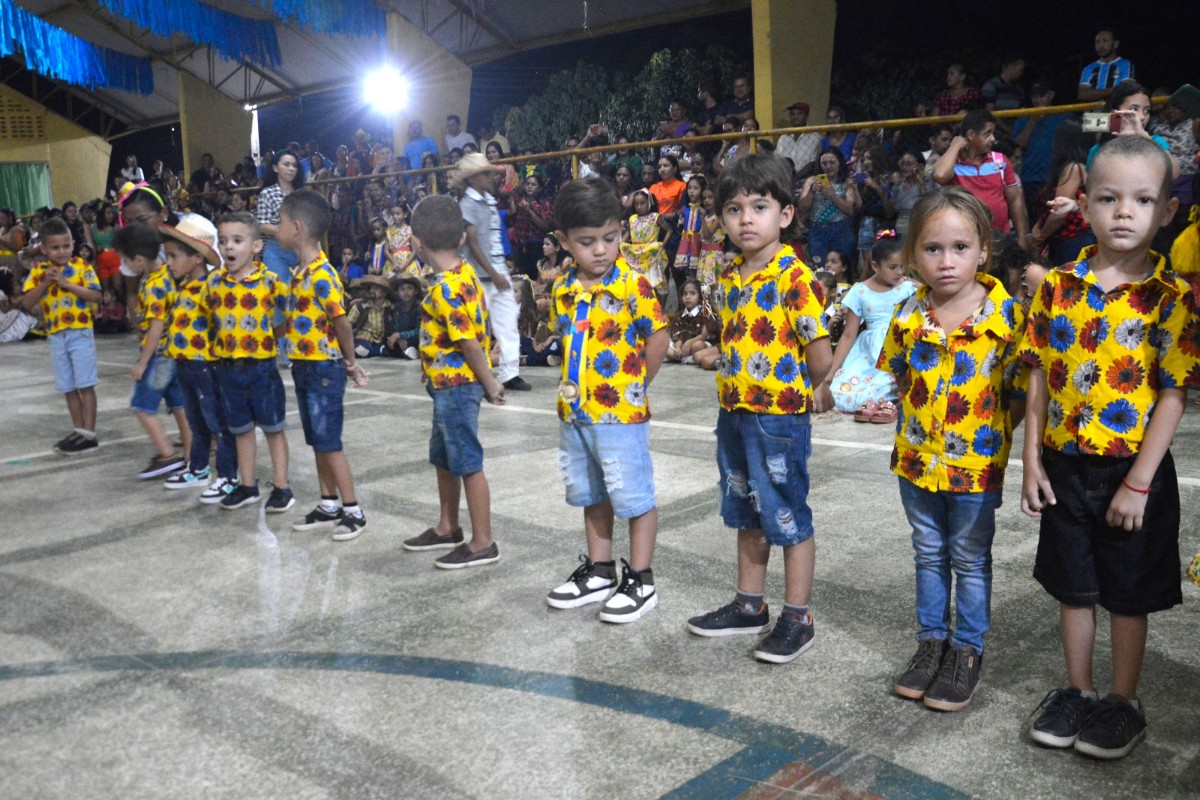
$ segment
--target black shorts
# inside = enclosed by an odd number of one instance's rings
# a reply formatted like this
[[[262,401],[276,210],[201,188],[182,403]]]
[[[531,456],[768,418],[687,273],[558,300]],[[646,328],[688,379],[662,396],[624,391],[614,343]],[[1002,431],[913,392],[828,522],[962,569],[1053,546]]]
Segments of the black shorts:
[[[1130,532],[1109,526],[1104,519],[1112,500],[1135,459],[1098,456],[1068,456],[1046,447],[1041,456],[1057,502],[1043,509],[1034,575],[1048,593],[1063,604],[1084,607],[1098,604],[1114,614],[1136,616],[1164,610],[1182,602],[1180,561],[1178,547],[1180,504],[1176,472],[1170,452],[1166,453],[1152,481],[1141,530]]]

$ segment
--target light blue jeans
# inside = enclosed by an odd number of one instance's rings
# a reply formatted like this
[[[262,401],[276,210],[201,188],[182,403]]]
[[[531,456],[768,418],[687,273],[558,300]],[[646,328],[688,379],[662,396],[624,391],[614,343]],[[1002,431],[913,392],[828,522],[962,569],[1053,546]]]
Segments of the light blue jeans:
[[[916,614],[919,627],[917,640],[949,639],[952,647],[968,646],[982,654],[985,635],[989,629],[992,574],[991,547],[995,530],[995,511],[1001,504],[1002,492],[958,493],[928,491],[901,477],[900,494],[912,532],[916,573]],[[956,626],[951,634],[950,605],[952,576],[955,580]]]

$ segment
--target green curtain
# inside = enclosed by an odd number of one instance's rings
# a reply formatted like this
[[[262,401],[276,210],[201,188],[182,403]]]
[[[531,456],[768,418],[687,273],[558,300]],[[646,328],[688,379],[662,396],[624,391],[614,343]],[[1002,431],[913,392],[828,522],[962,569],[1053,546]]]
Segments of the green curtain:
[[[38,208],[49,206],[51,201],[49,165],[45,163],[0,163],[0,208],[11,208],[19,215],[28,215]]]

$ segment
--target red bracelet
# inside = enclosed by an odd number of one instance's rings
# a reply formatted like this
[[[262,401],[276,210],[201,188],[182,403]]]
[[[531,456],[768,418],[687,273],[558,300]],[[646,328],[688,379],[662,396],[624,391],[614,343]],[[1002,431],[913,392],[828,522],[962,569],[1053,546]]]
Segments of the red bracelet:
[[[1135,487],[1130,484],[1123,477],[1122,482],[1123,486],[1129,490],[1142,495],[1148,495],[1152,490],[1148,487],[1145,489],[1140,489]]]

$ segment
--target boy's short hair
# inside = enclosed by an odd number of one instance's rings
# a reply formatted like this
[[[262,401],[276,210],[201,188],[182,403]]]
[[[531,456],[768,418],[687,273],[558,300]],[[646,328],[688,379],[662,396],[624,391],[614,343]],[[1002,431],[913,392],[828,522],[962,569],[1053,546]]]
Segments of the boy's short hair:
[[[1085,181],[1085,193],[1090,194],[1100,165],[1104,160],[1116,158],[1142,158],[1154,161],[1162,167],[1163,175],[1158,201],[1165,202],[1172,194],[1173,185],[1171,161],[1165,150],[1150,139],[1134,136],[1116,136],[1101,146],[1094,156]]]
[[[131,258],[141,256],[155,261],[158,257],[162,240],[157,228],[143,223],[132,223],[119,229],[112,239],[112,246],[120,255]]]
[[[59,217],[51,217],[44,222],[40,233],[41,239],[44,240],[50,237],[64,235],[71,237],[72,235],[69,226],[63,218]]]
[[[754,153],[737,159],[722,171],[716,187],[715,203],[719,214],[727,202],[742,192],[772,197],[780,203],[781,207],[794,206],[793,188],[793,173],[789,162],[783,158],[768,154]],[[792,223],[780,233],[786,237],[794,236],[798,228],[798,215],[793,215]]]
[[[620,221],[623,213],[621,203],[612,185],[601,179],[592,177],[569,182],[559,192],[554,205],[555,228],[565,233],[581,228],[599,228],[612,221]]]
[[[967,113],[961,124],[961,129],[964,136],[969,131],[981,132],[988,123],[996,124],[996,119],[992,113],[986,109],[977,109]]]
[[[990,273],[993,254],[991,245],[992,215],[987,206],[970,192],[956,187],[942,187],[928,193],[920,198],[912,209],[907,233],[902,249],[904,265],[908,271],[915,272],[916,256],[920,233],[931,217],[947,209],[954,210],[964,215],[973,224],[980,242],[985,249],[985,259],[977,271]]]
[[[410,225],[412,234],[417,237],[425,248],[436,252],[457,251],[462,241],[465,224],[459,205],[448,195],[431,195],[421,200],[413,210]]]
[[[328,204],[320,194],[310,189],[299,189],[290,193],[284,200],[280,208],[281,215],[285,213],[293,220],[302,223],[310,238],[318,240],[323,238],[331,225],[331,214]]]
[[[254,215],[247,212],[230,212],[221,216],[218,222],[218,226],[226,224],[241,224],[247,227],[251,234],[252,238],[257,239],[261,238],[261,232],[259,223],[257,219]]]

